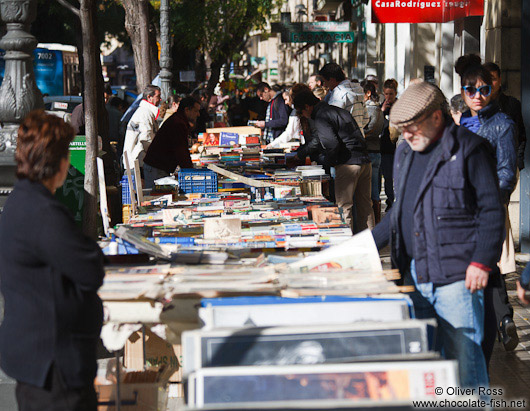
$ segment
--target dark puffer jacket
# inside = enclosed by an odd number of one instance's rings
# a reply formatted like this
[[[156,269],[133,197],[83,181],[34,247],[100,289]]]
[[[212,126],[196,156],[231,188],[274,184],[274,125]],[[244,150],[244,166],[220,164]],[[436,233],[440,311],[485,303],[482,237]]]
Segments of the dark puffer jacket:
[[[515,122],[518,133],[517,137],[518,153],[518,166],[521,171],[525,167],[524,158],[526,143],[526,133],[520,101],[513,97],[505,94],[501,92],[497,99],[501,112],[506,114]]]
[[[501,112],[497,103],[493,102],[478,112],[478,117],[481,125],[476,134],[488,140],[493,150],[494,155],[497,161],[496,167],[502,199],[506,203],[508,202],[511,194],[515,188],[517,181],[516,169],[517,167],[517,151],[516,146],[517,136],[517,132],[515,124],[511,118],[505,114]],[[472,116],[469,110],[461,116],[466,117]]]
[[[314,108],[311,116],[314,121],[314,129],[325,151],[326,158],[329,164],[333,166],[342,164],[359,165],[370,163],[367,151],[365,138],[352,116],[348,111],[328,104],[324,102],[319,102]]]

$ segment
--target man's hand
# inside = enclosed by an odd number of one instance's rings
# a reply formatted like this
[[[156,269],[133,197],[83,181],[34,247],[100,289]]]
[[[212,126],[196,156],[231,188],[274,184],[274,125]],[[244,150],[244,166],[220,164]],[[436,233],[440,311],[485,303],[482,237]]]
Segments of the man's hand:
[[[258,121],[255,123],[256,127],[261,128],[263,128],[261,129],[265,128],[265,121]]]
[[[519,280],[516,281],[517,287],[517,294],[519,299],[522,303],[526,305],[530,304],[530,301],[526,298],[526,294],[525,296],[527,290],[522,287],[519,281]]]
[[[469,289],[471,293],[473,293],[478,290],[484,289],[487,285],[489,277],[489,273],[482,269],[473,265],[469,265],[466,271],[465,285],[467,289]]]

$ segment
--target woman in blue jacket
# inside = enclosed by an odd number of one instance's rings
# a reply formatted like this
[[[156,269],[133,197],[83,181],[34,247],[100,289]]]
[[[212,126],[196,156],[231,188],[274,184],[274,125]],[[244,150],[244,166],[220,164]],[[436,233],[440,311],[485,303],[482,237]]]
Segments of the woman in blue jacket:
[[[503,256],[510,253],[508,249],[513,246],[507,213],[507,209],[511,195],[517,183],[517,153],[516,146],[517,136],[516,126],[512,119],[502,112],[496,102],[492,101],[492,80],[490,72],[483,67],[479,55],[467,55],[458,59],[455,66],[456,71],[461,77],[462,95],[469,110],[463,113],[460,120],[460,125],[486,139],[490,144],[495,158],[501,196],[506,208],[506,236],[503,246],[503,254],[500,261],[507,260]],[[485,291],[485,328],[483,348],[487,363],[489,363],[497,330],[501,333],[504,346],[507,351],[514,350],[518,343],[517,331],[513,319],[513,309],[509,303],[504,280],[497,267],[487,267],[491,273],[487,289]],[[499,265],[502,275],[515,270],[514,266],[506,271],[505,265],[500,263]]]

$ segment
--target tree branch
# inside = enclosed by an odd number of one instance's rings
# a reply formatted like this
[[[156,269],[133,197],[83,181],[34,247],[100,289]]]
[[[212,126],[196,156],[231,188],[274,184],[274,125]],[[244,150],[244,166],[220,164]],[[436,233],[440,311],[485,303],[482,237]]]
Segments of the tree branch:
[[[69,10],[78,17],[80,17],[80,10],[76,8],[66,0],[56,0],[57,2]]]

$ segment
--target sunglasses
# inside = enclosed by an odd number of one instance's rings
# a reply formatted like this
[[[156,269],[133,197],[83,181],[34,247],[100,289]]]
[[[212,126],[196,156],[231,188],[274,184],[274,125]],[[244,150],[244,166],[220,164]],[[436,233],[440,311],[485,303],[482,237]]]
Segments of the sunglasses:
[[[483,85],[485,86],[478,87],[478,88],[474,86],[463,86],[462,88],[467,96],[471,98],[475,96],[478,91],[482,97],[487,97],[490,95],[492,90],[492,86],[488,85]]]

